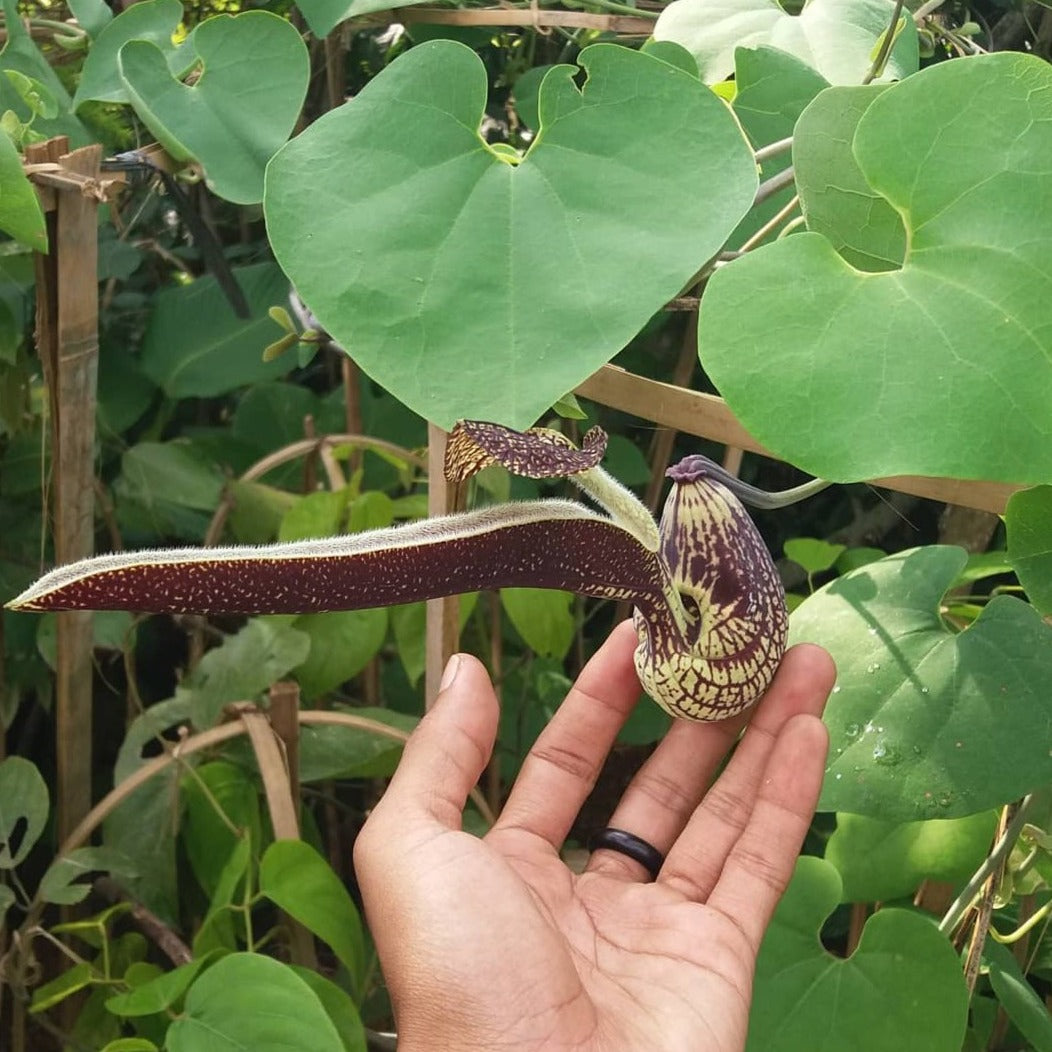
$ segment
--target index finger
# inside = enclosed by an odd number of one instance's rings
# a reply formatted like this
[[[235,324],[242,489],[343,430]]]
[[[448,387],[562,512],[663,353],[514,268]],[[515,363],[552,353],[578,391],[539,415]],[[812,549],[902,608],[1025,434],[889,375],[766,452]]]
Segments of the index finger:
[[[642,692],[631,658],[638,639],[630,621],[620,623],[582,671],[571,691],[532,747],[492,833],[518,829],[541,837],[558,850],[592,787],[618,733]]]

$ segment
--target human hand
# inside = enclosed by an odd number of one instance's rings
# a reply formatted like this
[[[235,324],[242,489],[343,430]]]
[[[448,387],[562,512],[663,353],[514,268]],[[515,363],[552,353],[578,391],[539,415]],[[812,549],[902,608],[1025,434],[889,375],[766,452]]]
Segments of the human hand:
[[[656,882],[638,862],[610,849],[595,850],[580,876],[561,862],[560,848],[640,690],[631,660],[636,636],[628,622],[618,627],[587,667],[532,749],[496,824],[482,840],[460,830],[465,800],[491,757],[499,708],[484,666],[469,656],[453,658],[435,704],[414,732],[391,784],[356,840],[354,865],[394,1008],[401,1052],[461,1050],[740,1052],[745,1045],[755,959],[764,931],[789,879],[818,798],[828,746],[819,716],[836,675],[831,658],[817,646],[790,649],[767,695],[750,714],[725,723],[675,723],[630,784],[609,823],[643,838],[666,856]],[[730,762],[710,789],[712,777],[746,721],[750,724]]]

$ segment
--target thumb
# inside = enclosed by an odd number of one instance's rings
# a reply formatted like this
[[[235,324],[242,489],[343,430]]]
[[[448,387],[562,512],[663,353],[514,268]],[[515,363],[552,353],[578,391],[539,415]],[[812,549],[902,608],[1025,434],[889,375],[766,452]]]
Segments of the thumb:
[[[471,790],[477,783],[491,756],[498,727],[499,706],[487,672],[478,660],[468,655],[455,654],[447,664],[436,701],[410,737],[388,789],[370,820],[378,819],[392,822],[387,835],[395,836],[399,827],[422,820],[436,823],[447,829],[460,829],[461,816]]]

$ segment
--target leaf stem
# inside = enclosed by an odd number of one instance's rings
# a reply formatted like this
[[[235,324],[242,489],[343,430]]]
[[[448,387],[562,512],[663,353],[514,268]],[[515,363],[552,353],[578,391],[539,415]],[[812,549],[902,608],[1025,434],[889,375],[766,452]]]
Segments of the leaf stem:
[[[754,198],[753,207],[755,207],[793,183],[795,176],[794,166],[790,166],[761,183]]]
[[[1011,849],[1025,824],[1027,815],[1034,800],[1034,795],[1030,794],[1023,799],[1004,832],[987,857],[949,908],[937,927],[943,935],[950,935],[964,917],[985,883],[996,871]]]
[[[866,86],[882,74],[897,36],[897,28],[904,4],[904,0],[896,0],[888,28],[884,32],[878,52],[873,61],[869,70],[861,83]]]
[[[765,161],[777,156],[791,149],[793,144],[793,136],[791,135],[775,141],[756,150],[754,154],[754,159],[757,164],[761,164]]]

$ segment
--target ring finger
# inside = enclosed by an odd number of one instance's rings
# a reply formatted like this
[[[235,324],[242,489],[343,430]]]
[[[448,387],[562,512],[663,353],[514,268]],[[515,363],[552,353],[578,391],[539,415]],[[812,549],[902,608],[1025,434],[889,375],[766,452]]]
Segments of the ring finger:
[[[717,724],[710,724],[676,721],[654,751],[633,778],[609,821],[609,828],[623,830],[643,839],[664,856],[678,837],[701,801],[722,759],[737,738],[745,717]],[[643,864],[613,849],[599,848],[592,853],[585,870],[634,880],[647,879],[650,875]]]

